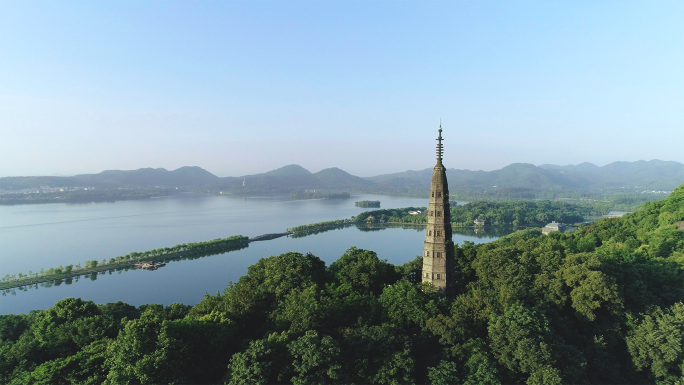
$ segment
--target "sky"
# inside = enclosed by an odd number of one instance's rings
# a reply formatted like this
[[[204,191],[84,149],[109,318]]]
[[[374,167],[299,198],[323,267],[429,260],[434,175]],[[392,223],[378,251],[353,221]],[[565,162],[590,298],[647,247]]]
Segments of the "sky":
[[[62,1],[58,2],[0,1],[0,176],[39,175],[70,175],[116,169],[199,166],[219,176],[237,176],[262,172],[295,163],[313,172],[336,166],[360,177],[432,167],[435,163],[434,146],[440,118],[445,139],[444,164],[451,169],[494,170],[512,163],[569,164],[659,159],[684,162],[684,2],[680,1],[365,1]]]

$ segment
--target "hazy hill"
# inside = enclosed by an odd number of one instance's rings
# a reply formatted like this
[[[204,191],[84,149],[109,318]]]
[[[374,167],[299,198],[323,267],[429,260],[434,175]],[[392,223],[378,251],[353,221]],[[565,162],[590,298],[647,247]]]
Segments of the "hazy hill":
[[[127,171],[111,170],[95,174],[87,174],[68,177],[10,177],[0,178],[0,189],[10,190],[14,189],[35,188],[42,186],[62,187],[71,186],[108,188],[149,187],[153,186],[170,187],[185,187],[253,194],[264,193],[289,193],[296,190],[311,189],[343,190],[382,193],[423,194],[428,190],[432,174],[432,168],[415,171],[408,171],[365,178],[352,175],[338,168],[329,168],[313,173],[298,165],[292,164],[265,173],[235,177],[220,178],[199,167],[184,167],[171,171],[148,168]],[[515,163],[498,170],[488,171],[477,171],[448,169],[449,186],[452,191],[510,191],[509,197],[530,197],[533,192],[571,190],[598,190],[632,191],[651,190],[672,190],[684,181],[684,164],[654,160],[633,162],[617,162],[601,167],[588,163],[563,166],[546,164],[539,166],[521,163]],[[525,190],[529,195],[519,195]]]
[[[549,169],[543,169],[530,164],[515,163],[498,170],[486,172],[465,170],[447,169],[450,190],[485,190],[495,188],[519,188],[542,189],[573,188],[584,188],[591,185],[585,178],[565,175],[560,171]],[[428,188],[432,175],[432,168],[419,171],[409,171],[401,173],[383,175],[367,178],[381,186],[408,187],[423,186]]]
[[[590,181],[593,187],[602,188],[628,187],[658,190],[672,190],[681,184],[684,180],[684,164],[676,162],[656,160],[646,161],[642,160],[633,162],[617,161],[601,167],[588,163],[583,163],[573,166],[541,165],[540,168],[563,172],[567,177],[580,176]]]
[[[530,164],[515,163],[500,169],[487,172],[466,170],[448,169],[449,187],[453,190],[485,190],[495,188],[524,188],[542,190],[567,189],[587,189],[594,188],[619,189],[624,187],[659,190],[672,190],[684,182],[684,164],[655,160],[650,161],[617,162],[601,167],[588,163],[584,163],[574,166],[543,165],[537,166]],[[380,186],[398,188],[413,188],[417,186],[428,187],[432,174],[432,168],[418,171],[408,171],[365,178]]]
[[[165,186],[170,187],[186,187],[215,184],[220,181],[220,178],[199,167],[182,167],[172,171],[161,168],[144,168],[136,170],[109,170],[96,174],[85,174],[68,177],[47,176],[43,177],[10,177],[0,178],[0,189],[12,190],[30,188],[37,188],[41,186],[60,187],[93,187],[104,188]]]
[[[294,164],[290,164],[271,171],[269,171],[263,174],[258,175],[281,176],[302,176],[311,175],[312,173],[304,168],[298,165]]]
[[[366,187],[374,185],[376,184],[360,177],[354,176],[338,168],[328,168],[315,173],[314,175],[325,188],[335,189],[339,189],[359,187]]]
[[[298,165],[289,165],[262,174],[248,175],[227,180],[216,186],[220,189],[232,191],[238,193],[288,193],[295,190],[310,189],[322,189],[339,190],[375,186],[373,182],[350,174],[338,168],[329,168],[313,173]]]

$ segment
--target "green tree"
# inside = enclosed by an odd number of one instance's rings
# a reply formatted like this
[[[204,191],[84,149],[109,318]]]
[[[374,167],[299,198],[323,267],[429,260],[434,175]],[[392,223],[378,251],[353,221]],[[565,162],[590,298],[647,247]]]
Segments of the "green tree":
[[[680,301],[665,311],[659,308],[655,309],[652,313],[645,316],[641,322],[632,321],[629,334],[626,340],[633,362],[639,370],[649,369],[654,380],[666,384],[682,384],[684,377],[684,304]]]
[[[513,304],[501,316],[493,314],[490,322],[489,333],[492,348],[499,362],[513,372],[528,373],[527,384],[561,384],[561,373],[551,365],[555,363],[551,353],[550,338],[551,332],[546,319],[542,313],[528,309],[519,304]]]
[[[340,372],[342,367],[340,363],[340,351],[339,344],[329,336],[320,337],[316,331],[310,330],[303,336],[288,344],[289,353],[293,358],[292,367],[297,375],[292,378],[292,383],[298,385],[328,383],[334,382],[340,378]]]
[[[385,286],[393,283],[401,277],[395,270],[393,266],[384,261],[380,260],[375,252],[352,247],[345,252],[338,260],[330,265],[329,271],[334,274],[341,285],[347,285],[353,290],[363,294],[372,293],[377,295],[381,293]]]
[[[229,370],[226,378],[226,382],[231,385],[264,384],[280,384],[289,383],[292,376],[292,357],[287,346],[292,339],[286,332],[280,333],[272,333],[267,338],[250,342],[248,347],[245,351],[234,354],[230,360]]]

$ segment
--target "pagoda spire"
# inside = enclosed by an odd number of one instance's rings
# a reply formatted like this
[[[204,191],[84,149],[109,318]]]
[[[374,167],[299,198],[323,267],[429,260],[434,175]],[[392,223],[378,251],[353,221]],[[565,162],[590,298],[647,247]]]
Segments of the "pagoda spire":
[[[440,121],[438,132],[438,138],[436,139],[438,142],[436,151],[437,155],[437,160],[440,164],[442,160],[443,150],[442,139],[443,141],[442,135],[442,131],[441,118]]]

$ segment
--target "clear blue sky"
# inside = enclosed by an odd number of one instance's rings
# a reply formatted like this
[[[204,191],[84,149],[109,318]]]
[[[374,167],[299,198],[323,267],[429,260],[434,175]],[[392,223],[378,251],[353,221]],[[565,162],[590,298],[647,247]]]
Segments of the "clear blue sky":
[[[493,170],[514,162],[572,164],[588,161],[601,165],[619,160],[660,159],[684,162],[684,7],[683,1],[589,1],[356,1],[269,1],[181,1],[0,2],[0,175],[46,175],[97,172],[102,170],[197,165],[223,177],[262,172],[294,162],[314,171],[335,166],[361,176],[433,167],[437,122],[442,118],[445,138],[445,163],[448,167]]]

